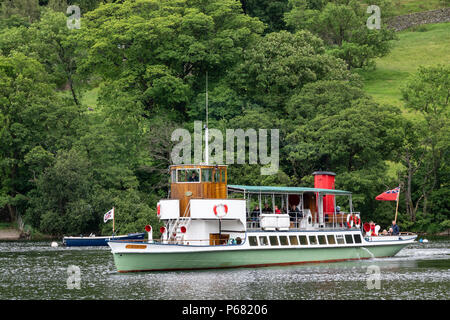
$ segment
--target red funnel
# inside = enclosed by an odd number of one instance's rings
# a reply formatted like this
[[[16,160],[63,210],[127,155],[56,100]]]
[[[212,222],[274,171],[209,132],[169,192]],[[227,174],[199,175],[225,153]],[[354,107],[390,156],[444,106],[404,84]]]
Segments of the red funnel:
[[[332,172],[318,171],[313,172],[314,180],[314,187],[322,189],[335,189],[335,178],[336,174]],[[323,210],[325,214],[334,213],[335,210],[334,205],[334,195],[325,195],[323,202]]]

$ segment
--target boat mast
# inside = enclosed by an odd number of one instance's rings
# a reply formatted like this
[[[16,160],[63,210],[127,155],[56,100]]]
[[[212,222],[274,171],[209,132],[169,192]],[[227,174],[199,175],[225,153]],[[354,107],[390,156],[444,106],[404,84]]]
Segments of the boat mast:
[[[208,122],[208,73],[206,70],[206,99],[205,97],[206,103],[206,116],[205,135],[205,160],[207,166],[209,163],[209,141]]]
[[[399,184],[399,188],[396,201],[397,202],[396,205],[395,219],[394,220],[396,223],[398,211],[399,198],[400,194],[400,186]]]

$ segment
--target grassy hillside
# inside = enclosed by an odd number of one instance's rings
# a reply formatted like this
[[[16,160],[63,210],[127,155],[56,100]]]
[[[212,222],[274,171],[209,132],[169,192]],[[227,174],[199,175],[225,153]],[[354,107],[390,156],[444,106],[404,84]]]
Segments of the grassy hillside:
[[[357,71],[363,77],[365,84],[365,90],[375,98],[377,102],[390,104],[401,106],[401,88],[407,81],[409,76],[417,70],[419,66],[428,66],[440,64],[447,64],[450,59],[450,23],[442,23],[421,26],[402,31],[397,33],[398,40],[393,41],[393,48],[390,54],[382,58],[376,60],[376,70],[371,70]],[[450,5],[450,0],[393,0],[395,10],[395,15],[400,15],[442,8]],[[84,104],[94,109],[96,108],[96,101],[98,94],[98,88],[94,88],[83,97]]]
[[[450,23],[437,24],[422,26],[397,33],[399,39],[394,41],[393,48],[390,54],[382,58],[376,60],[376,69],[361,71],[359,73],[365,81],[365,90],[373,96],[378,102],[391,104],[401,106],[401,89],[407,81],[409,76],[417,70],[419,66],[430,66],[440,64],[447,64],[450,60]]]
[[[443,8],[450,6],[450,0],[392,0],[393,4],[393,12],[396,16],[432,10]]]

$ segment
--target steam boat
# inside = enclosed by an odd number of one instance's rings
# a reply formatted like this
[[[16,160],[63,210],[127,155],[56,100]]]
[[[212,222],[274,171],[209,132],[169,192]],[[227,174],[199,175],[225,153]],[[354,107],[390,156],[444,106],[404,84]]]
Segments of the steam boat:
[[[377,235],[378,225],[375,234],[366,224],[362,225],[360,213],[353,210],[351,192],[334,189],[335,174],[331,172],[314,172],[315,188],[227,185],[227,165],[174,165],[169,168],[171,179],[170,195],[168,199],[160,200],[157,205],[157,214],[164,226],[160,228],[161,238],[154,242],[152,235],[153,230],[148,226],[149,240],[129,241],[110,240],[108,244],[111,249],[117,270],[123,272],[202,269],[269,266],[365,259],[394,256],[403,248],[413,242],[417,235],[408,233],[401,233],[397,235]],[[345,205],[341,204],[342,198],[346,198]],[[337,205],[338,198],[342,209]]]

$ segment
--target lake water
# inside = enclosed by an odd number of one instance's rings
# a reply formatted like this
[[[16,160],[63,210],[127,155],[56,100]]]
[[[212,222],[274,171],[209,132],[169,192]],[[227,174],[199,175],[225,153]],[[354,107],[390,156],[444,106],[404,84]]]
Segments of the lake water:
[[[177,300],[182,299],[205,300],[290,300],[323,299],[329,300],[344,299],[353,299],[376,300],[380,299],[421,300],[450,300],[450,240],[437,240],[422,244],[417,242],[405,248],[394,257],[337,263],[308,264],[295,266],[175,272],[131,273],[123,274],[116,272],[112,256],[108,247],[102,248],[68,248],[61,246],[52,249],[49,242],[0,242],[0,299],[13,300],[31,299],[96,300],[125,299],[140,300]],[[67,272],[70,266],[76,266],[74,270],[79,269],[79,289],[73,286],[77,283],[67,278],[76,276]]]

